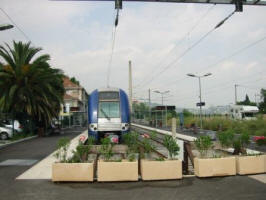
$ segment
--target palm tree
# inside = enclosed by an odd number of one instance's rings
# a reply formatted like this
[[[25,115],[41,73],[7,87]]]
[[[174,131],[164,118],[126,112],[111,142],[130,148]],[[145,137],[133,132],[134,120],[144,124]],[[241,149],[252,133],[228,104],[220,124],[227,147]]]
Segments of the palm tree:
[[[51,68],[48,62],[50,60],[50,56],[46,54],[40,56],[33,59],[42,49],[40,48],[31,47],[30,42],[26,43],[18,42],[13,41],[13,49],[6,43],[6,48],[0,44],[0,57],[2,57],[5,63],[0,62],[0,110],[17,115],[17,114],[22,113],[35,120],[35,122],[40,123],[45,127],[50,123],[53,118],[57,118],[60,110],[60,105],[63,101],[63,96],[65,91],[63,85],[63,72],[58,69]]]

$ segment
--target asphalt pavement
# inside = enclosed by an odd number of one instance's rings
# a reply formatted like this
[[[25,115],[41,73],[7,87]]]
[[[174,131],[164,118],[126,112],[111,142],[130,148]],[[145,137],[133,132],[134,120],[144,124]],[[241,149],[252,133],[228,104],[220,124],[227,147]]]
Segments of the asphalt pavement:
[[[75,200],[84,199],[97,199],[120,200],[125,199],[129,200],[170,199],[202,199],[206,200],[221,199],[264,200],[266,196],[266,184],[250,178],[246,176],[236,176],[228,177],[208,178],[200,179],[195,177],[185,178],[181,180],[171,181],[132,182],[116,183],[54,183],[48,180],[16,180],[17,177],[31,167],[31,162],[24,162],[26,165],[0,166],[0,185],[1,191],[0,196],[0,200],[48,200],[66,200],[71,199]],[[33,161],[40,161],[55,150],[58,139],[64,136],[72,138],[81,133],[82,129],[73,129],[68,131],[63,135],[51,136],[42,138],[38,138],[16,144],[0,149],[0,163],[7,160],[14,159]]]

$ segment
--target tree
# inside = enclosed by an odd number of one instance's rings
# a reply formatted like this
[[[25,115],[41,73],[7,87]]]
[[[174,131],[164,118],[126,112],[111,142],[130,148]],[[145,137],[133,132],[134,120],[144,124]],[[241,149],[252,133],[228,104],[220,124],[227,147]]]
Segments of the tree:
[[[79,81],[74,77],[73,77],[69,79],[71,80],[70,81],[78,85],[80,85]]]
[[[261,92],[261,98],[262,102],[260,102],[259,107],[260,112],[266,114],[266,89],[263,89],[262,87],[260,94]]]
[[[256,106],[256,103],[255,102],[251,102],[248,95],[246,94],[245,100],[243,101],[237,102],[237,105],[243,105]]]
[[[50,60],[50,56],[46,54],[40,56],[33,59],[35,55],[43,49],[39,48],[31,47],[30,42],[26,43],[18,42],[13,41],[13,50],[7,43],[5,47],[0,44],[0,56],[4,61],[5,63],[0,62],[0,110],[6,112],[11,113],[14,115],[18,115],[22,113],[28,117],[35,120],[41,127],[47,127],[53,118],[57,118],[60,110],[60,105],[63,101],[64,90],[63,83],[63,75],[62,70],[51,68],[48,62]]]

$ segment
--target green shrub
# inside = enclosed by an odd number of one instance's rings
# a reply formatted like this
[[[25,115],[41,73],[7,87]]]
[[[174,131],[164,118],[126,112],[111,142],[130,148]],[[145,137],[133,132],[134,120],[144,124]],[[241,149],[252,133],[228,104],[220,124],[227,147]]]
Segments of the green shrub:
[[[106,137],[106,138],[101,139],[101,145],[100,152],[103,156],[104,157],[104,161],[109,161],[113,155],[113,153],[112,149],[114,145],[115,144],[111,143],[110,138]]]
[[[122,139],[124,143],[128,146],[128,153],[137,153],[139,151],[138,136],[139,136],[138,133],[134,132],[129,132],[131,133],[127,133],[123,135]]]
[[[232,146],[233,141],[234,137],[234,132],[231,128],[230,130],[219,132],[218,133],[218,139],[222,147],[228,147]]]
[[[69,161],[69,162],[76,163],[83,163],[88,162],[88,157],[91,147],[91,145],[87,145],[79,144],[76,148],[76,150],[75,151],[71,151],[73,152],[73,156]]]
[[[173,159],[173,155],[174,156],[178,155],[178,153],[180,149],[178,145],[172,136],[165,136],[163,142],[164,145],[167,149],[169,153],[170,159]]]
[[[63,138],[59,139],[57,146],[57,150],[54,156],[59,160],[59,162],[65,163],[66,161],[67,163],[67,153],[70,143],[70,139],[68,138]]]
[[[210,137],[208,136],[200,136],[200,137],[196,139],[195,144],[196,148],[199,150],[200,154],[201,157],[205,157],[207,154],[207,152],[210,148],[211,150],[212,144],[212,142]]]

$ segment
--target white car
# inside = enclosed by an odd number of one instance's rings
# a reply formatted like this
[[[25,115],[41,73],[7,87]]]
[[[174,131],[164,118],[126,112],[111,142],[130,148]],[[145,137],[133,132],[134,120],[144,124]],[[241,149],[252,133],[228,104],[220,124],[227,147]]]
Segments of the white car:
[[[18,120],[14,120],[14,128],[15,132],[20,133],[24,130],[22,130],[22,125],[20,124]],[[12,129],[13,128],[12,125],[12,120],[3,120],[2,123],[3,123],[5,127]]]
[[[1,124],[0,126],[0,139],[3,140],[7,140],[8,138],[12,138],[13,135],[12,130],[12,129],[5,127],[4,128]]]

